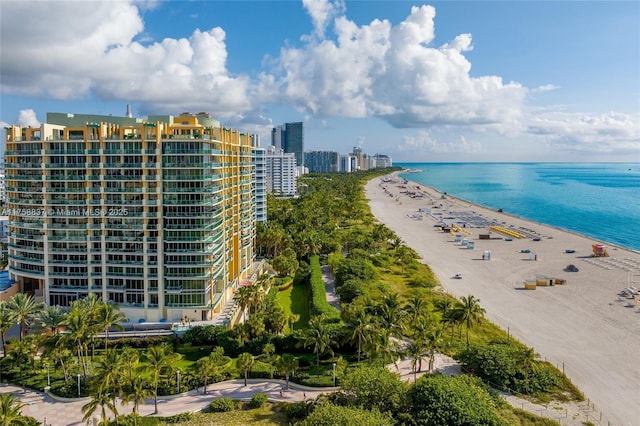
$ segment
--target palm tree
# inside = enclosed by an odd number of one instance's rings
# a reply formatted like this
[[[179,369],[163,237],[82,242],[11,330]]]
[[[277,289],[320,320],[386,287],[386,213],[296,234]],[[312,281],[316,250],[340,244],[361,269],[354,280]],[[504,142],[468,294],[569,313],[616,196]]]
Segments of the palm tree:
[[[410,326],[419,316],[424,315],[430,310],[430,306],[428,301],[422,293],[413,292],[405,302],[404,309],[407,315],[406,320],[408,320]]]
[[[287,315],[287,320],[289,328],[289,332],[292,333],[293,333],[294,329],[294,324],[296,324],[300,319],[300,315],[298,314],[292,314],[294,313]]]
[[[237,291],[234,296],[235,299],[239,305],[243,314],[243,321],[246,322],[247,317],[246,317],[248,305],[249,307],[251,303],[253,296],[253,292],[251,288],[247,286],[243,286],[245,287],[240,287]]]
[[[398,293],[393,293],[389,294],[384,294],[381,305],[379,305],[380,317],[382,321],[382,326],[390,331],[392,335],[398,337],[402,335],[402,326],[404,317],[406,313],[404,310],[400,299]]]
[[[383,224],[375,224],[372,233],[373,238],[377,242],[384,243],[386,247],[389,241],[393,236],[393,232]]]
[[[6,426],[21,425],[28,426],[30,423],[28,419],[21,414],[21,409],[25,404],[20,401],[11,393],[0,393],[0,425],[8,425]]]
[[[93,371],[93,376],[97,382],[97,386],[109,392],[114,398],[114,405],[115,403],[115,396],[120,392],[123,376],[123,371],[126,365],[126,361],[123,355],[120,351],[112,350],[107,350],[103,356],[102,361],[98,361],[94,366]]]
[[[139,407],[140,403],[145,404],[146,399],[153,396],[153,391],[145,386],[146,382],[141,376],[137,375],[132,377],[128,384],[124,388],[121,404],[124,406],[131,402],[134,404],[132,410],[134,421],[134,425],[137,425],[137,415],[139,411]]]
[[[78,361],[78,365],[82,366],[85,377],[88,373],[88,367],[86,357],[88,354],[88,349],[87,342],[89,334],[89,329],[90,325],[87,311],[83,309],[81,305],[76,301],[72,303],[71,309],[67,314],[64,323],[68,333],[64,334],[64,339],[68,341],[73,342],[76,348],[76,354]]]
[[[63,372],[65,382],[69,381],[69,370],[67,362],[72,355],[71,351],[66,346],[66,342],[60,335],[56,335],[45,340],[44,345],[44,350],[43,355],[54,364],[52,366],[60,366]]]
[[[97,388],[95,393],[91,397],[92,399],[82,407],[82,411],[84,414],[83,421],[88,421],[100,406],[101,410],[102,423],[105,424],[107,420],[106,408],[109,408],[117,418],[118,413],[117,408],[113,401],[113,397],[106,389]]]
[[[399,354],[399,348],[400,346],[397,340],[392,339],[392,334],[390,330],[383,328],[378,330],[372,341],[373,344],[368,345],[371,352],[370,353],[372,359],[376,359],[384,365],[387,365],[393,363],[398,371],[399,368],[397,363]]]
[[[15,320],[13,311],[9,307],[6,302],[0,300],[0,337],[2,344],[3,358],[6,354],[6,332],[16,323]]]
[[[401,266],[401,270],[404,275],[406,265],[411,263],[415,258],[415,252],[410,248],[403,244],[395,249],[397,259]]]
[[[152,384],[154,388],[153,394],[154,398],[154,414],[158,413],[157,401],[159,380],[164,371],[169,370],[174,363],[180,358],[180,355],[172,352],[169,346],[161,345],[157,345],[149,348],[145,354],[150,371],[151,369],[152,379]]]
[[[244,378],[244,386],[248,386],[247,385],[248,372],[253,368],[254,362],[254,357],[249,353],[245,352],[245,353],[240,354],[237,360],[237,365],[239,369],[243,372]]]
[[[427,335],[427,348],[429,355],[429,361],[428,370],[432,374],[434,365],[436,352],[441,349],[442,339],[442,329],[431,329]]]
[[[52,335],[56,335],[59,327],[63,325],[65,318],[65,313],[60,307],[56,306],[50,306],[39,312],[37,316],[37,319],[41,327],[50,331]]]
[[[477,299],[472,295],[465,297],[461,297],[460,302],[456,305],[455,309],[458,313],[461,322],[465,323],[466,327],[466,341],[468,347],[469,345],[469,330],[474,323],[478,323],[483,317],[486,311],[479,304],[479,299]]]
[[[451,326],[451,340],[453,340],[453,336],[455,325],[459,323],[458,314],[454,309],[454,304],[451,298],[446,297],[437,300],[434,304],[435,310],[441,314],[441,322],[446,326],[444,327]]]
[[[32,296],[24,293],[16,293],[11,299],[8,304],[9,309],[13,312],[15,323],[19,325],[19,339],[21,341],[29,326],[37,313],[43,308],[43,304],[34,300]]]
[[[87,330],[88,334],[88,340],[91,341],[91,347],[92,349],[91,358],[93,361],[95,349],[95,344],[94,339],[97,334],[103,331],[102,325],[99,321],[99,312],[105,304],[99,296],[95,293],[90,293],[86,298],[73,302],[80,305],[80,306],[85,312],[87,316],[88,326]]]
[[[196,370],[199,375],[204,378],[204,385],[203,392],[206,396],[207,391],[208,379],[217,375],[220,368],[227,364],[231,361],[231,358],[224,355],[224,349],[221,347],[216,347],[208,356],[200,359],[196,362]]]
[[[121,312],[119,307],[111,304],[103,304],[97,308],[96,317],[97,324],[105,332],[105,351],[107,349],[109,334],[109,329],[112,327],[120,331],[124,329],[121,323],[126,320],[126,315],[122,312]]]
[[[262,352],[264,356],[267,361],[271,360],[271,356],[276,352],[275,345],[272,343],[268,343],[264,345]]]
[[[453,341],[455,328],[457,324],[461,324],[461,311],[452,308],[452,309],[447,310],[445,315],[443,316],[442,321],[443,325],[451,328],[451,332],[450,341],[451,343]]]
[[[119,349],[119,366],[121,370],[121,380],[125,381],[131,381],[137,370],[140,366],[140,358],[141,354],[138,350],[128,346]]]
[[[264,304],[266,291],[262,286],[258,285],[253,285],[248,287],[250,295],[248,307],[251,314],[257,313],[258,312],[262,312],[264,309]]]
[[[363,344],[367,343],[372,332],[373,317],[367,314],[362,306],[356,305],[346,305],[344,310],[342,312],[343,321],[344,321],[349,332],[347,336],[350,341],[356,341],[357,345],[357,361],[360,362],[361,357],[363,350]]]
[[[265,274],[261,274],[258,278],[257,283],[263,290],[263,291],[268,292],[274,282],[274,278],[271,274],[267,273],[263,273]]]
[[[37,341],[38,336],[34,335],[31,335],[20,341],[12,342],[8,347],[8,351],[3,362],[7,362],[18,371],[18,381],[23,387],[23,391],[26,392],[25,382],[26,378],[33,376],[36,372],[35,363],[35,359],[39,345]]]
[[[390,248],[394,250],[403,245],[405,243],[404,242],[399,236],[395,235],[393,235],[390,240],[389,242],[390,246]]]
[[[406,347],[405,354],[411,358],[411,362],[412,370],[414,374],[414,383],[417,379],[417,372],[421,372],[422,360],[426,350],[424,343],[421,341],[416,340],[409,343]]]
[[[434,304],[436,311],[440,312],[441,313],[441,317],[444,319],[447,313],[453,306],[453,302],[450,298],[446,297],[448,298],[442,298],[437,300]]]
[[[298,367],[298,360],[293,355],[289,354],[284,354],[281,356],[279,356],[276,362],[276,368],[280,373],[285,375],[286,386],[287,391],[289,388],[289,380],[290,374],[295,372]]]
[[[325,321],[325,315],[319,315],[311,318],[309,322],[309,327],[307,330],[307,336],[303,345],[306,347],[313,346],[313,351],[316,356],[316,361],[318,368],[320,363],[320,355],[328,351],[333,355],[333,351],[330,346],[335,343],[331,335],[328,327]]]

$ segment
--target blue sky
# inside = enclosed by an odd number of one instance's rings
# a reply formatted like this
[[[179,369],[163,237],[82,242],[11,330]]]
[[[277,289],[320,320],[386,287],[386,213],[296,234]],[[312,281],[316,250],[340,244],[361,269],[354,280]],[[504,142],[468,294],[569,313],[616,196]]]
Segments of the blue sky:
[[[306,149],[349,151],[359,144],[366,153],[384,153],[399,161],[640,161],[640,2],[580,1],[453,1],[441,2],[293,0],[275,1],[0,1],[0,123],[34,125],[45,120],[47,111],[123,115],[128,102],[136,115],[208,111],[226,125],[261,135],[263,147],[270,143],[269,130],[277,124],[304,120]]]

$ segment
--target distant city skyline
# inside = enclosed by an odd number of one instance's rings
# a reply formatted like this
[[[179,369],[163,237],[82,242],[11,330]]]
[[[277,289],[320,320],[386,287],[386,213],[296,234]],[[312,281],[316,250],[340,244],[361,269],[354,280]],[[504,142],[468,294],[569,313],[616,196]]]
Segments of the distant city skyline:
[[[46,112],[94,114],[124,116],[129,103],[134,117],[145,117],[150,113],[208,112],[224,125],[260,135],[263,147],[269,145],[271,129],[284,122],[304,122],[304,150],[330,150],[347,154],[357,145],[370,154],[387,154],[396,162],[429,161],[640,161],[640,2],[627,1],[509,2],[485,1],[335,1],[323,0],[283,1],[79,1],[0,1],[0,125],[35,125],[46,120]]]

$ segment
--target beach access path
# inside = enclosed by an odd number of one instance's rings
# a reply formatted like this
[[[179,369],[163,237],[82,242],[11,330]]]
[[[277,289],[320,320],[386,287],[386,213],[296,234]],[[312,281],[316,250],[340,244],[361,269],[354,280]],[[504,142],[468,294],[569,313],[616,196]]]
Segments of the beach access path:
[[[203,393],[202,387],[177,395],[158,397],[158,416],[170,416],[181,413],[202,411],[212,400],[225,397],[247,401],[256,393],[265,393],[271,402],[297,402],[316,399],[320,395],[330,393],[340,389],[335,387],[326,387],[322,388],[303,386],[290,381],[288,390],[284,380],[256,379],[248,379],[246,387],[242,378],[210,384],[207,388],[207,394]],[[11,393],[19,400],[25,404],[21,411],[25,415],[31,416],[42,423],[46,420],[48,426],[79,426],[87,424],[83,419],[82,407],[89,402],[90,398],[55,398],[46,393],[30,390],[25,391],[20,387],[13,385],[0,383],[0,393]],[[460,370],[456,362],[446,355],[436,354],[434,371],[446,375],[459,374]],[[389,370],[398,373],[403,381],[412,382],[414,377],[411,360],[406,358],[388,366]],[[152,417],[154,408],[153,398],[148,400],[139,406],[139,415]],[[120,414],[132,413],[132,403],[121,405],[121,399],[117,399],[117,408]],[[92,417],[99,421],[100,411],[99,407]],[[526,408],[533,412],[541,407]],[[114,419],[112,413],[107,409],[110,419]],[[427,372],[424,368],[418,377]]]
[[[637,299],[621,296],[621,290],[630,285],[640,286],[640,253],[606,245],[610,257],[591,258],[592,245],[601,242],[555,228],[528,221],[441,194],[432,189],[410,181],[405,182],[395,175],[370,180],[366,186],[366,193],[373,215],[392,230],[420,255],[423,262],[429,265],[447,292],[457,297],[473,294],[487,311],[487,318],[533,349],[539,356],[557,366],[584,392],[601,424],[634,426],[640,424],[640,305]],[[464,218],[464,237],[475,244],[474,250],[456,242],[449,233],[437,231],[435,225],[441,220],[456,222],[456,218]],[[524,290],[523,280],[534,279],[539,275],[567,280],[565,285]],[[486,224],[494,224],[525,233],[527,237],[505,240],[503,234],[487,229]],[[564,272],[569,264],[575,265],[579,272]],[[486,252],[490,252],[490,260],[482,260]],[[480,239],[480,234],[490,235],[490,239]],[[461,274],[463,279],[451,279],[456,274]]]

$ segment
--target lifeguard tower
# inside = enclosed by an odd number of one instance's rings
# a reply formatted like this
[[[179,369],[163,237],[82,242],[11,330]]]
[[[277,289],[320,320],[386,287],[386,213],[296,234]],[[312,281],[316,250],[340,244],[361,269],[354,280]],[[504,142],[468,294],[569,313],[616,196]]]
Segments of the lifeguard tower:
[[[609,255],[606,249],[603,245],[599,244],[593,244],[592,247],[592,257],[609,257]]]

